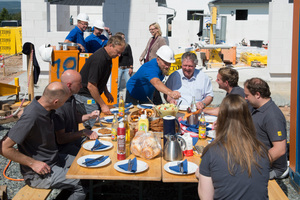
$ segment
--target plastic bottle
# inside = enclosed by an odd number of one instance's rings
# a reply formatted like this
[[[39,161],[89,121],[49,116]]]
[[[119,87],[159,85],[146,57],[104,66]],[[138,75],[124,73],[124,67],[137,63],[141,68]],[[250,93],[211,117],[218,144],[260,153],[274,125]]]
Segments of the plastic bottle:
[[[191,106],[191,112],[196,112],[197,110],[195,98],[195,96],[192,96],[192,100],[191,104],[190,108]]]
[[[128,116],[126,115],[125,114],[124,120],[125,134],[126,132],[125,136],[126,134],[126,143],[130,143],[131,139],[130,128],[128,120]]]
[[[117,141],[117,136],[118,122],[118,118],[116,113],[115,112],[114,117],[112,122],[111,131],[111,137],[112,141]]]
[[[199,119],[199,139],[205,139],[206,137],[206,125],[204,112],[202,110],[201,114],[198,119]]]
[[[120,117],[124,117],[125,113],[125,104],[122,96],[120,96],[119,104],[119,108],[118,112],[119,110],[119,115]]]
[[[149,122],[147,118],[147,115],[143,114],[142,114],[138,123],[138,131],[142,130],[146,132],[148,132],[149,128]]]
[[[123,121],[122,123],[121,121],[117,130],[117,159],[120,160],[124,160],[126,157],[126,152],[125,135],[125,129]]]

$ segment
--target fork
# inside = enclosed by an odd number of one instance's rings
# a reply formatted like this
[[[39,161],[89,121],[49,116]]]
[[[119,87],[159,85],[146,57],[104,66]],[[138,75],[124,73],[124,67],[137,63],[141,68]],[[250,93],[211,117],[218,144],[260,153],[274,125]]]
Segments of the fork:
[[[183,175],[183,162],[177,162],[177,164],[179,167],[180,174],[181,172]]]
[[[129,159],[128,164],[128,171],[130,171],[131,173],[132,167],[133,164],[131,159]]]

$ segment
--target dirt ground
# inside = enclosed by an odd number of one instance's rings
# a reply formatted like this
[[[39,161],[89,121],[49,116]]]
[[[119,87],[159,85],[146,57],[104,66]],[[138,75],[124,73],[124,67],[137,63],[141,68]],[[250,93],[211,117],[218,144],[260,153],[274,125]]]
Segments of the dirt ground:
[[[3,55],[4,59],[5,77],[4,74],[4,69],[2,68],[0,68],[0,82],[3,83],[8,83],[12,81],[16,77],[23,73],[25,71],[22,71],[22,56],[21,54],[19,55],[13,56]],[[4,61],[0,61],[1,64]]]

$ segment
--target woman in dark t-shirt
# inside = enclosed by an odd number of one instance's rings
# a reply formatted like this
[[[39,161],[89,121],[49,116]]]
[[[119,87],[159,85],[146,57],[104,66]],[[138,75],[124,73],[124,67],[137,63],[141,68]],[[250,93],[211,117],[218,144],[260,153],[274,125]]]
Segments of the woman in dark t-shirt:
[[[216,137],[214,141],[204,149],[198,175],[199,180],[198,189],[198,193],[201,200],[212,199],[257,199],[268,199],[268,186],[270,163],[268,153],[265,147],[256,137],[255,129],[248,107],[247,102],[239,95],[230,94],[225,97],[220,106],[216,128]]]

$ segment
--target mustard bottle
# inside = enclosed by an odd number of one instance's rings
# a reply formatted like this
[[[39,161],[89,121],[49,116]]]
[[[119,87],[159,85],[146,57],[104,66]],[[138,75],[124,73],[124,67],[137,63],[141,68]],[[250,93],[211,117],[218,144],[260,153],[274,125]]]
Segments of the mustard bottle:
[[[143,114],[142,114],[139,120],[138,124],[138,128],[139,132],[141,130],[147,132],[148,132],[149,128],[149,122],[147,118],[147,115]]]

